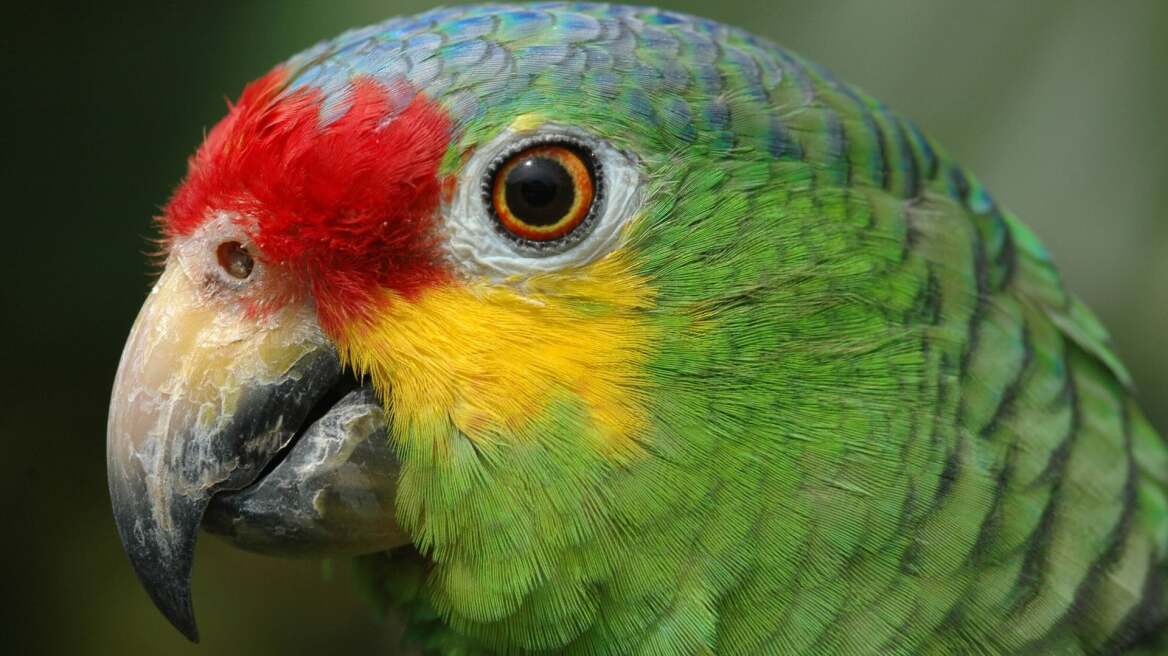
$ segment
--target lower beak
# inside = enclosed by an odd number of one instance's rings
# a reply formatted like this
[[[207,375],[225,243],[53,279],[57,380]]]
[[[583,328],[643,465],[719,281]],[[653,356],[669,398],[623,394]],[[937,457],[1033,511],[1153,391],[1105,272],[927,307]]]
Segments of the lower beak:
[[[217,493],[224,498],[217,523],[246,547],[275,552],[316,552],[373,550],[404,542],[392,522],[392,498],[397,469],[386,436],[381,407],[351,377],[344,375],[335,349],[321,331],[310,305],[292,305],[260,319],[248,317],[231,304],[202,292],[181,266],[171,262],[153,289],[134,324],[115,378],[107,430],[107,462],[110,494],[119,533],[136,574],[159,609],[189,639],[198,640],[189,586],[196,535],[209,505]],[[365,494],[365,504],[334,501],[328,523],[315,500],[358,488]],[[298,456],[292,442],[306,441],[302,452],[332,444],[333,458]],[[366,522],[340,522],[344,509]],[[279,496],[277,505],[247,505],[242,501],[270,501]],[[357,466],[369,479],[345,475]],[[301,528],[301,533],[286,540],[289,525]],[[337,410],[349,421],[338,421]]]

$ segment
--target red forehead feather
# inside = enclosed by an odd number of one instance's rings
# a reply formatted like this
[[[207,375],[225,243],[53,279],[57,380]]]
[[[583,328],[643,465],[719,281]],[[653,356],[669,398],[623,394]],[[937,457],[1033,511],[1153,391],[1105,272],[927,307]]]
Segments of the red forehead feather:
[[[352,81],[343,113],[326,126],[321,123],[322,92],[314,87],[285,92],[286,72],[277,69],[249,85],[231,111],[210,133],[190,163],[188,176],[166,207],[162,223],[169,237],[187,235],[217,210],[234,211],[254,222],[254,239],[265,262],[289,267],[305,276],[316,294],[322,322],[333,325],[366,312],[378,287],[390,288],[407,296],[445,277],[437,258],[433,222],[441,198],[438,168],[450,141],[450,119],[430,100],[407,89],[393,90],[368,77]]]

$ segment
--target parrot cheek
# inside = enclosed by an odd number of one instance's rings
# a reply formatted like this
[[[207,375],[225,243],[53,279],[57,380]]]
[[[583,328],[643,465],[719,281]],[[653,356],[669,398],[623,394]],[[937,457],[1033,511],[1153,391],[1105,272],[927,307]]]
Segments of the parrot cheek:
[[[315,407],[342,378],[338,355],[317,324],[311,306],[292,305],[260,320],[226,309],[235,305],[211,297],[172,259],[142,308],[125,347],[114,384],[107,430],[107,461],[110,496],[119,533],[135,571],[158,607],[189,639],[197,639],[189,583],[195,540],[203,514],[214,493],[240,489],[253,482],[296,434]]]

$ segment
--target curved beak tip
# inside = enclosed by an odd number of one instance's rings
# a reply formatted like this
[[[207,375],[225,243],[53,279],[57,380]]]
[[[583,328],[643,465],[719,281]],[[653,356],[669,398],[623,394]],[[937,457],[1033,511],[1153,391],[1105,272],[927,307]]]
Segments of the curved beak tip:
[[[187,500],[171,505],[165,514],[161,514],[147,502],[147,496],[137,486],[121,477],[111,479],[110,491],[116,525],[125,551],[135,574],[157,608],[183,635],[193,642],[198,642],[198,634],[193,607],[190,582],[195,546],[200,520],[206,505],[205,500]]]
[[[199,643],[199,635],[193,608],[189,583],[176,587],[173,591],[173,596],[163,597],[152,592],[151,596],[156,606],[176,629],[192,643]]]

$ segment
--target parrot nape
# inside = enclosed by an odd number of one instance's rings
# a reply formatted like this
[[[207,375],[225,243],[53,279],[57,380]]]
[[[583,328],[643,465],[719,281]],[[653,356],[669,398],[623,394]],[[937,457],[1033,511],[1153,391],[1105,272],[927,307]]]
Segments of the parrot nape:
[[[441,9],[352,31],[295,56],[248,86],[203,143],[159,219],[166,263],[129,336],[114,385],[108,428],[109,487],[119,533],[138,576],[162,612],[189,638],[197,638],[188,583],[200,527],[264,554],[354,557],[360,580],[423,653],[732,654],[1164,654],[1168,601],[1168,446],[1134,402],[1129,378],[1098,319],[1066,289],[1039,240],[911,122],[811,63],[748,33],[712,21],[645,7],[554,2]]]

